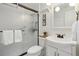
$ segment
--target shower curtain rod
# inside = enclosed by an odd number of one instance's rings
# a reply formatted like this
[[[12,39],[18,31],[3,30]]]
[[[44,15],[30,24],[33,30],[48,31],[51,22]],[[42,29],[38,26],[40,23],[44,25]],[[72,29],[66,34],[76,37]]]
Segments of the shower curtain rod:
[[[29,10],[33,12],[37,13],[39,12],[33,9],[23,5],[18,3],[11,3],[17,5],[25,9]]]

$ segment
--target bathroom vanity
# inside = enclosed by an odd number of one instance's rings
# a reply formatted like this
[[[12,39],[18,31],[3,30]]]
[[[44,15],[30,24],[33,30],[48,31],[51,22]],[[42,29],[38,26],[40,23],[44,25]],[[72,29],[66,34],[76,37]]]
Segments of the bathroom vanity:
[[[49,32],[48,33],[48,37],[44,39],[46,39],[45,45],[46,49],[46,55],[49,56],[76,56],[76,46],[77,42],[75,41],[73,41],[77,38],[73,39],[72,40],[73,36],[76,36],[72,34],[74,34],[72,30],[72,24],[75,22],[76,18],[76,13],[74,7],[69,6],[69,4],[61,4],[61,5],[54,6],[52,10],[52,15],[48,12],[46,12],[47,17],[46,18],[47,23],[46,26],[44,26],[40,25],[39,30],[40,28],[39,32],[40,34],[44,32],[45,31]],[[57,8],[57,6],[60,8],[60,11],[56,12],[55,8]],[[42,16],[40,16],[40,18],[39,22],[40,20],[39,24],[41,24],[42,20]],[[60,34],[65,34],[63,35],[58,35]],[[43,40],[41,43],[42,45]],[[40,14],[42,14],[41,12]],[[53,36],[50,36],[51,35]],[[57,35],[59,36],[56,36]]]
[[[60,5],[61,10],[58,12],[57,13],[54,9],[54,17],[53,21],[54,23],[52,31],[50,32],[54,31],[53,32],[54,35],[50,36],[46,38],[46,55],[49,56],[75,56],[76,54],[76,40],[75,42],[72,38],[72,25],[73,23],[76,19],[76,14],[74,8],[67,5],[68,4],[63,5],[64,4]],[[63,35],[59,35],[57,36],[56,34],[65,34],[63,38]]]
[[[49,56],[75,56],[76,54],[76,41],[72,41],[71,39],[73,38],[58,38],[55,36],[49,36],[51,37],[47,37],[46,40],[46,55]]]

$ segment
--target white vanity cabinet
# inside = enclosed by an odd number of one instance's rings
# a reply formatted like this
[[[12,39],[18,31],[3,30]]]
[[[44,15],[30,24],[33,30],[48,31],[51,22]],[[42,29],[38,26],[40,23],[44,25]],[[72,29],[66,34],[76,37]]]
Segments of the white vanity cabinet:
[[[57,52],[56,54],[57,50],[57,49],[53,47],[46,45],[46,55],[49,56],[56,56]]]
[[[46,56],[75,56],[76,54],[76,48],[75,50],[76,47],[72,45],[63,45],[52,42],[47,40],[46,45]]]
[[[71,53],[65,52],[67,51],[60,50],[57,48],[47,45],[46,48],[46,56],[71,56]]]
[[[71,53],[67,53],[67,52],[62,50],[58,50],[57,56],[71,56]]]

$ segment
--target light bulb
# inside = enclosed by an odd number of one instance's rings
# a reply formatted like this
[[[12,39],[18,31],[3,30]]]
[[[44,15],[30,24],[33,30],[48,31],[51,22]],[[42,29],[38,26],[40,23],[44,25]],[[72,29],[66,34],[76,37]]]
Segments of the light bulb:
[[[56,12],[60,11],[60,7],[56,7],[55,10]]]

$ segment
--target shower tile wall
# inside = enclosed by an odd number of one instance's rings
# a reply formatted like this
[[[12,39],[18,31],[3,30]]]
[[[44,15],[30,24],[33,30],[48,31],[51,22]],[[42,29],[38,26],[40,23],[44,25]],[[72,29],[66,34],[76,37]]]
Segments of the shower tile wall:
[[[28,48],[33,45],[36,45],[36,32],[34,32],[32,31],[33,25],[32,27],[33,23],[33,19],[34,20],[32,15],[28,14],[24,14],[23,12],[19,12],[16,8],[4,5],[5,4],[0,4],[0,30],[3,29],[8,29],[6,30],[11,29],[17,29],[21,28],[22,29],[23,27],[24,31],[22,32],[23,40],[24,41],[20,42],[11,44],[6,46],[1,44],[0,42],[0,56],[6,56],[8,55],[11,56],[9,55],[14,56],[19,55],[24,52],[27,51]],[[1,37],[2,33],[0,33],[0,39],[1,41]],[[21,10],[20,8],[20,11],[23,11],[23,9]],[[25,10],[24,12],[26,12]]]

